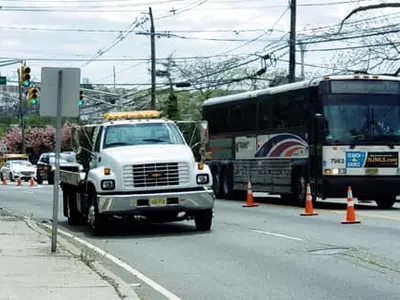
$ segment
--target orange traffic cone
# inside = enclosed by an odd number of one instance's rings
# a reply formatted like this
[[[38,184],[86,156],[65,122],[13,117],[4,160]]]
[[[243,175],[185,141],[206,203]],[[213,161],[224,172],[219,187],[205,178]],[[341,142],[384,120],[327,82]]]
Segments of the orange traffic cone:
[[[30,188],[31,187],[35,186],[35,182],[33,177],[31,177],[29,184]]]
[[[346,220],[345,220],[340,223],[345,224],[356,224],[361,223],[360,221],[356,219],[355,210],[354,206],[352,190],[350,186],[348,187],[347,206]]]
[[[306,192],[306,196],[305,209],[304,213],[299,214],[302,216],[314,216],[319,214],[317,213],[315,213],[313,208],[313,204],[311,192],[310,184],[307,184]]]
[[[2,179],[2,185],[6,185],[7,183],[6,179],[4,176]]]
[[[251,183],[249,179],[248,181],[248,185],[247,194],[246,204],[242,204],[243,207],[254,207],[259,206],[259,204],[254,202],[253,194],[252,189]]]
[[[21,186],[22,184],[22,182],[20,178],[17,178],[17,186]]]

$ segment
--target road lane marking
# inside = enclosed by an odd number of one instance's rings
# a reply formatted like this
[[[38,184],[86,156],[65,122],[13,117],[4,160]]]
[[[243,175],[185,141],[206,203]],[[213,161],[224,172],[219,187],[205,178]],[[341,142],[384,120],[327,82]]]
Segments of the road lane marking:
[[[126,271],[139,279],[164,296],[169,300],[184,300],[179,297],[168,290],[145,275],[140,272],[121,260],[109,253],[90,243],[67,232],[58,228],[58,232],[67,237],[81,244],[94,251],[103,257],[108,259],[125,270]],[[52,226],[45,224],[40,224],[51,230]]]
[[[305,241],[302,239],[290,236],[277,233],[274,233],[265,231],[257,230],[252,230],[253,232],[262,234],[274,236],[288,239],[300,241]]]

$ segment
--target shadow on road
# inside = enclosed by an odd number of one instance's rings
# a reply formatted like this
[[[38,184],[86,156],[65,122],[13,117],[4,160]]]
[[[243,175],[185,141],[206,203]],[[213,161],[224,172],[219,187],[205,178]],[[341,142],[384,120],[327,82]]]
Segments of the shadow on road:
[[[107,239],[111,236],[115,239],[131,239],[129,238],[141,239],[165,237],[178,236],[176,237],[192,235],[207,234],[207,232],[201,232],[197,231],[194,225],[194,222],[180,222],[157,224],[152,224],[144,221],[128,220],[117,220],[110,220],[108,232],[103,236],[94,236],[89,225],[70,226],[66,221],[60,221],[59,224],[74,234],[87,236],[93,239]]]

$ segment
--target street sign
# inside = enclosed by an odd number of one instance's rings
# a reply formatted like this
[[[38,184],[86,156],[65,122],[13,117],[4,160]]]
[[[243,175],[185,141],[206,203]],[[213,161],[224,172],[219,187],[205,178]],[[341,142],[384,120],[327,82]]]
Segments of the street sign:
[[[0,144],[0,152],[6,152],[7,150],[7,146],[4,144]]]
[[[58,210],[59,196],[60,172],[60,164],[61,142],[62,137],[61,132],[61,127],[62,117],[77,117],[79,114],[78,102],[80,90],[80,80],[81,72],[79,68],[55,68],[45,67],[41,69],[41,92],[39,104],[40,104],[40,115],[45,116],[56,117],[55,170],[55,178],[53,188],[53,209],[52,228],[51,251],[56,253],[57,244]]]
[[[62,117],[78,117],[79,113],[79,107],[78,105],[80,86],[81,69],[77,68],[59,68],[43,67],[41,70],[41,82],[39,102],[40,108],[40,116],[55,117],[57,116],[57,102],[58,92],[60,92],[62,108]],[[58,82],[60,70],[62,74],[60,84]]]
[[[6,85],[7,83],[7,77],[5,76],[0,76],[0,85]]]

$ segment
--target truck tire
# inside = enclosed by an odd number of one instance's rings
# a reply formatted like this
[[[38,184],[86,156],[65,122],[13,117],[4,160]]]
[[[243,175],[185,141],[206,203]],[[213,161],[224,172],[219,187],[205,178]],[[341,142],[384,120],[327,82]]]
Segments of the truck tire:
[[[396,201],[396,196],[392,196],[394,197],[383,197],[375,200],[376,203],[379,208],[384,209],[388,209],[392,208]]]
[[[76,195],[73,195],[71,191],[69,191],[65,200],[66,200],[67,208],[67,214],[68,224],[72,226],[75,225],[80,225],[81,223],[81,215],[79,211],[77,210]]]
[[[213,213],[212,209],[208,209],[206,210],[200,211],[196,213],[195,217],[195,221],[196,229],[199,231],[209,231],[211,228],[212,223]]]
[[[97,194],[93,186],[89,188],[89,193],[88,197],[90,197],[92,207],[89,210],[89,223],[91,227],[93,235],[97,236],[101,236],[106,234],[107,224],[108,219],[107,216],[105,216],[99,213],[98,208],[97,198]]]

